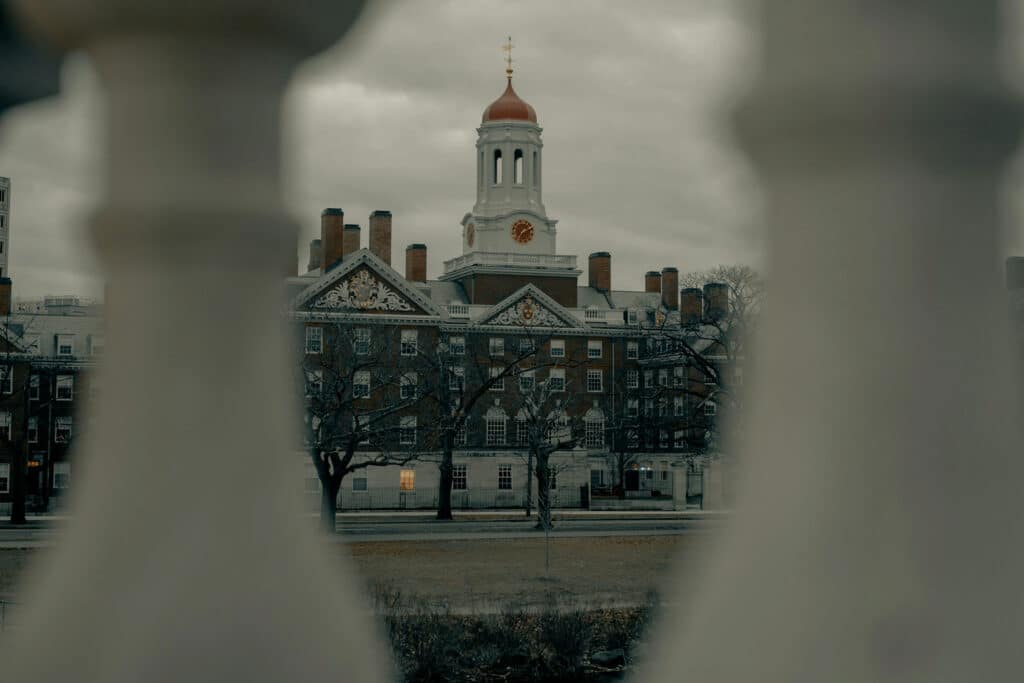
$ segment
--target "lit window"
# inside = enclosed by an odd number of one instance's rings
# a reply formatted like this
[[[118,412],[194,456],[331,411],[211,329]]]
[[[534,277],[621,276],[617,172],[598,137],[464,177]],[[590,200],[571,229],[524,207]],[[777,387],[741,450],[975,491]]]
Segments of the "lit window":
[[[0,436],[9,441],[12,439],[12,416],[10,412],[0,412]]]
[[[457,464],[452,466],[452,486],[453,490],[467,490],[467,466],[464,464]]]
[[[354,398],[366,398],[370,397],[371,385],[370,371],[358,371],[354,374],[353,395]]]
[[[38,418],[34,416],[28,418],[27,431],[27,438],[29,443],[38,443]]]
[[[627,342],[627,359],[638,359],[639,355],[639,345],[636,341]]]
[[[0,391],[4,394],[13,394],[13,377],[14,373],[13,366],[7,365],[2,365],[0,368]]]
[[[587,350],[588,358],[594,359],[598,358],[602,358],[603,352],[603,342],[600,340],[588,340],[588,346]]]
[[[369,328],[356,328],[354,332],[354,350],[357,355],[365,355],[369,353],[370,347],[371,334]]]
[[[493,446],[505,445],[506,441],[506,419],[504,416],[492,415],[486,416],[486,445]]]
[[[307,327],[305,331],[305,352],[308,354],[318,354],[322,353],[323,331],[321,327]]]
[[[6,463],[0,463],[0,493],[9,493],[10,489],[10,464]]]
[[[587,370],[587,391],[593,393],[603,391],[603,372],[600,370]]]
[[[40,396],[40,375],[31,375],[29,385],[29,400],[39,400]]]
[[[54,481],[53,485],[54,489],[64,489],[68,488],[70,477],[70,462],[58,462],[54,464]]]
[[[498,464],[498,490],[512,490],[512,464]]]
[[[57,340],[57,356],[74,356],[74,335],[58,335]]]
[[[565,341],[560,339],[554,339],[550,341],[550,357],[565,357]]]
[[[504,338],[498,337],[491,337],[489,340],[489,354],[492,356],[503,356],[505,351],[505,342]]]
[[[402,469],[400,472],[400,491],[415,491],[415,469]]]
[[[449,338],[449,352],[453,355],[461,356],[465,355],[465,338],[461,336],[454,336]]]
[[[553,368],[549,370],[548,383],[548,389],[549,393],[553,393],[564,392],[566,383],[565,378],[565,368]]]
[[[416,416],[403,416],[400,420],[400,444],[405,445],[414,445],[416,441],[417,420]]]
[[[636,370],[628,370],[626,378],[627,384],[627,388],[632,389],[638,388],[639,384],[639,372]]]
[[[401,375],[400,386],[400,397],[403,399],[410,399],[415,398],[418,378],[416,372],[408,372]]]
[[[352,491],[357,492],[363,492],[367,491],[368,487],[367,477],[354,477],[352,480]]]
[[[449,389],[453,391],[462,391],[464,387],[464,381],[465,369],[462,367],[451,367],[449,370]]]
[[[72,420],[71,416],[58,416],[55,421],[54,432],[54,443],[67,443],[71,440],[72,432]]]
[[[499,367],[490,367],[490,377],[494,378],[489,390],[497,392],[504,391],[504,376],[501,376],[504,369]]]
[[[70,375],[58,375],[56,379],[56,400],[61,401],[69,401],[73,399],[73,384],[74,378]]]
[[[413,329],[403,329],[401,332],[401,356],[414,356],[417,354],[418,340],[418,331]]]

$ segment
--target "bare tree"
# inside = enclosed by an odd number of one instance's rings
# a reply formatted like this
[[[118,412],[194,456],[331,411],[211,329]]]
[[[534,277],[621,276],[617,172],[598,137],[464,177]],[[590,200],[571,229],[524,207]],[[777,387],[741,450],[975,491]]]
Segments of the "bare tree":
[[[424,395],[416,370],[419,343],[401,341],[399,329],[340,324],[321,324],[315,334],[308,332],[302,360],[300,381],[305,390],[304,441],[321,486],[320,521],[325,531],[334,533],[337,497],[345,476],[365,468],[405,464],[417,458],[424,428],[420,414]],[[398,348],[403,344],[414,349]]]

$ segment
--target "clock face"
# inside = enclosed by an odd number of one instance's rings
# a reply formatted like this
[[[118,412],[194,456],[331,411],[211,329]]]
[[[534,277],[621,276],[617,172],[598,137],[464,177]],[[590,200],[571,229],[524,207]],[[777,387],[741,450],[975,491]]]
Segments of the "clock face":
[[[534,227],[528,220],[520,219],[513,223],[511,230],[511,234],[514,240],[521,244],[525,244],[531,241],[534,235]]]
[[[475,233],[475,227],[473,223],[468,223],[466,230],[466,237],[468,246],[472,247],[474,243]]]

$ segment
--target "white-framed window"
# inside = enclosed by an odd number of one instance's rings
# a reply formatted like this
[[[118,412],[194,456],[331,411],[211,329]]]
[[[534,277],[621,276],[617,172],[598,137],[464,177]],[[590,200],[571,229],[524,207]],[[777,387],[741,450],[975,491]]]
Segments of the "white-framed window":
[[[454,446],[465,447],[468,442],[468,438],[466,425],[468,418],[465,419],[456,431],[454,438]]]
[[[635,389],[639,387],[639,372],[636,370],[627,370],[626,377],[626,385],[628,389]]]
[[[552,339],[549,343],[549,355],[554,358],[559,357],[565,357],[565,339]]]
[[[71,401],[73,398],[73,393],[74,377],[71,375],[58,375],[56,379],[56,401]]]
[[[401,329],[401,336],[400,352],[402,356],[413,356],[417,355],[418,345],[418,330],[414,329]]]
[[[0,493],[10,493],[10,463],[0,463]]]
[[[604,431],[605,423],[603,415],[598,414],[588,415],[585,419],[585,446],[588,448],[599,448],[604,446]]]
[[[500,376],[505,368],[499,367],[490,367],[490,377],[495,378],[489,389],[491,391],[499,392],[504,391],[504,377]]]
[[[14,368],[10,365],[0,365],[0,393],[7,394],[13,394],[13,382]]]
[[[465,368],[457,366],[449,368],[449,389],[452,391],[462,391],[465,385]]]
[[[70,482],[71,471],[69,462],[56,462],[54,465],[54,480],[53,485],[54,489],[67,489]]]
[[[489,355],[493,357],[496,356],[503,356],[505,352],[505,339],[502,337],[491,337],[489,340]]]
[[[72,432],[72,416],[59,416],[55,418],[54,431],[54,443],[67,443],[71,440]]]
[[[352,492],[366,492],[368,489],[368,484],[367,477],[363,476],[361,477],[353,477],[352,482]]]
[[[0,433],[8,442],[12,437],[12,413],[5,411],[0,413]]]
[[[57,356],[74,356],[74,335],[57,335]]]
[[[635,360],[639,358],[639,346],[638,342],[634,341],[627,341],[627,351],[626,355],[627,359]]]
[[[627,310],[627,324],[632,326],[638,324],[638,311],[632,308]]]
[[[548,384],[547,388],[549,393],[553,393],[564,392],[566,387],[565,372],[565,368],[550,368],[548,376]]]
[[[685,430],[674,430],[674,438],[673,442],[674,448],[680,449],[681,448],[685,448],[686,445],[685,440]]]
[[[526,444],[529,440],[529,422],[522,416],[516,418],[515,422],[516,424],[516,443],[521,444]]]
[[[627,417],[634,418],[639,416],[639,399],[627,399],[627,406],[626,413]]]
[[[405,445],[414,445],[416,442],[417,420],[416,416],[402,416],[400,419],[400,444]]]
[[[411,468],[404,468],[400,470],[400,491],[407,492],[415,491],[415,469]]]
[[[355,415],[353,418],[353,428],[359,436],[358,445],[366,445],[370,443],[370,415]]]
[[[603,392],[603,371],[598,369],[587,369],[587,391],[591,393]]]
[[[28,418],[27,429],[27,439],[29,443],[38,443],[38,418],[34,416]]]
[[[465,337],[461,336],[453,336],[449,338],[449,354],[457,356],[464,356],[466,349]]]
[[[506,426],[507,418],[502,415],[491,414],[486,416],[485,421],[485,427],[486,431],[485,438],[486,445],[493,446],[505,445],[506,441]]]
[[[704,405],[703,410],[705,416],[715,416],[717,413],[717,408],[716,404],[712,401],[706,401]]]
[[[369,398],[371,391],[371,375],[370,371],[358,371],[354,373],[353,394],[353,398]]]
[[[40,387],[41,383],[39,375],[31,375],[29,383],[29,400],[40,400]]]
[[[90,344],[90,354],[94,357],[99,357],[104,355],[105,347],[105,338],[103,335],[95,334],[90,336],[89,340]]]
[[[512,490],[512,464],[498,464],[498,490]]]
[[[319,368],[306,372],[306,396],[314,396],[318,395],[322,392],[323,382],[323,370]],[[92,388],[92,382],[90,382],[90,391]]]
[[[519,337],[519,354],[522,356],[530,354],[534,351],[534,341],[529,337]]]
[[[305,330],[305,350],[306,354],[318,354],[322,353],[323,347],[323,328],[312,326],[308,326]]]
[[[535,384],[535,370],[527,370],[520,373],[518,379],[520,392],[523,394],[528,394],[533,392]]]
[[[667,387],[669,383],[668,378],[668,368],[661,368],[658,372],[658,385],[661,387]]]
[[[412,399],[416,397],[418,378],[417,373],[412,371],[402,374],[400,381],[400,399]]]
[[[679,417],[684,416],[685,412],[684,397],[680,396],[676,396],[673,400],[674,406],[674,416]]]
[[[453,490],[467,490],[467,464],[456,464],[452,466],[452,486]]]
[[[644,370],[644,388],[653,388],[654,384],[654,377],[653,370]]]
[[[371,340],[371,331],[369,328],[362,327],[354,329],[354,351],[356,355],[366,355],[369,353]]]
[[[674,384],[677,388],[685,386],[685,373],[686,369],[685,366],[675,366],[674,371]]]
[[[588,358],[593,359],[603,358],[603,340],[588,340],[587,353]]]

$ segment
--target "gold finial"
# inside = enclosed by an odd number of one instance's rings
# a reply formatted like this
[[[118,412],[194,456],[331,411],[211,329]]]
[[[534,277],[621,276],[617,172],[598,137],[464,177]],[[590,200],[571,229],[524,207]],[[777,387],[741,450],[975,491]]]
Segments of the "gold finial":
[[[513,45],[511,36],[508,36],[508,42],[501,47],[507,54],[506,60],[507,64],[506,73],[508,78],[511,79],[513,71],[512,66],[512,51]]]

